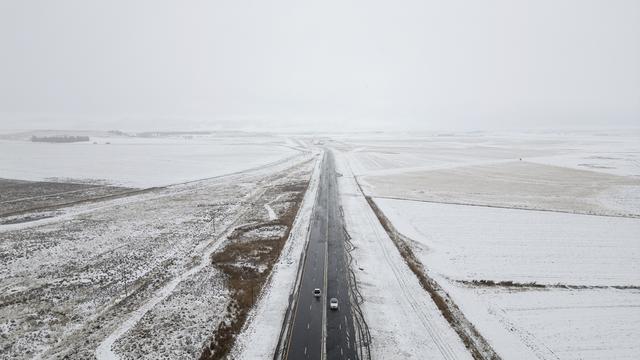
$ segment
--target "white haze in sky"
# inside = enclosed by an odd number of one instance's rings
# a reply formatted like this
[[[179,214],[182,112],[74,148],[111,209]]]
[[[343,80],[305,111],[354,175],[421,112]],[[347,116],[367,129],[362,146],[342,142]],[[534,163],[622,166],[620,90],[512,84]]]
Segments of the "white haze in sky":
[[[270,130],[507,129],[550,127],[632,127],[640,125],[640,0],[619,0],[351,1],[144,0],[0,0],[0,129],[52,128],[157,130],[234,128]]]

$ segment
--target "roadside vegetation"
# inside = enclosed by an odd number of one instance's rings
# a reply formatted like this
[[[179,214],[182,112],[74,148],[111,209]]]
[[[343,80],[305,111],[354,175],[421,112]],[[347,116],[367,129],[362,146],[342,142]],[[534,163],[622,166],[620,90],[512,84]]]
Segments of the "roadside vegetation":
[[[204,360],[224,358],[230,351],[233,346],[236,337],[244,326],[249,312],[257,300],[288,238],[290,230],[308,186],[308,181],[288,185],[276,186],[266,193],[263,199],[276,196],[279,200],[286,194],[286,201],[284,206],[278,206],[277,219],[264,222],[259,222],[237,227],[229,237],[225,247],[211,256],[212,263],[224,273],[231,295],[231,300],[227,306],[226,317],[216,328],[208,345],[204,347],[200,359]]]
[[[541,284],[534,282],[521,283],[512,281],[475,280],[470,281],[466,280],[459,280],[458,282],[465,285],[477,287],[496,287],[501,288],[524,289],[574,289],[578,290],[583,289],[606,289],[629,290],[636,290],[640,289],[640,286],[630,285],[575,285],[558,283],[554,284]]]

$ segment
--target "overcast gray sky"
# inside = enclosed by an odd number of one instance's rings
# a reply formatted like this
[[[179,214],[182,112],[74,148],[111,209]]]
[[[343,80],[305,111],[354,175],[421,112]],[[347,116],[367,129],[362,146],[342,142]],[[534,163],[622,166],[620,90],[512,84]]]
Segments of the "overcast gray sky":
[[[0,7],[0,128],[159,129],[207,129],[224,128],[348,130],[369,129],[504,129],[550,127],[627,127],[640,125],[640,0],[606,0],[358,1],[124,0],[1,0]]]

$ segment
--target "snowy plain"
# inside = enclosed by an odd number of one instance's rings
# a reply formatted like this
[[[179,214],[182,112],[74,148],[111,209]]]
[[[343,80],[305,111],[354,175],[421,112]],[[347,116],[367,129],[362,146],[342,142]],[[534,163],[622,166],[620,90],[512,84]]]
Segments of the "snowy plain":
[[[458,133],[387,133],[365,134],[342,134],[332,136],[336,146],[345,151],[355,175],[359,177],[401,173],[520,160],[583,170],[587,170],[625,176],[640,176],[640,130],[633,129],[624,131],[588,132],[512,132],[506,133],[484,132]]]
[[[569,289],[554,288],[546,289],[477,288],[460,286],[446,281],[441,281],[443,286],[456,302],[460,308],[488,340],[503,359],[596,359],[601,360],[618,359],[635,360],[640,352],[640,330],[637,324],[640,322],[640,289],[603,289],[599,288]]]
[[[477,280],[510,281],[522,283],[535,282],[548,285],[560,284],[598,286],[630,286],[640,284],[640,219],[619,217],[585,215],[555,212],[458,205],[390,199],[375,199],[378,205],[402,233],[416,242],[422,262],[434,273],[457,280]]]
[[[337,141],[366,194],[371,196],[397,229],[410,240],[410,245],[428,272],[449,294],[463,312],[503,359],[637,359],[640,355],[640,275],[640,222],[638,208],[640,188],[640,137],[637,131],[631,132],[491,134],[446,134],[442,136],[408,136],[342,137]]]
[[[95,183],[143,188],[157,186],[162,186],[228,174],[267,164],[300,153],[290,147],[286,139],[273,136],[241,135],[230,137],[202,136],[170,136],[153,138],[131,137],[91,137],[90,142],[66,143],[35,143],[24,140],[0,140],[0,178],[41,181],[46,180]]]
[[[370,140],[343,138],[342,144],[361,185],[369,195],[441,202],[551,210],[595,214],[640,216],[640,134],[636,132],[614,132],[609,135],[582,133],[466,134],[440,136],[411,136]]]
[[[400,232],[412,240],[411,247],[423,264],[503,359],[637,359],[640,355],[640,225],[640,136],[636,133],[606,133],[448,134],[335,134],[323,140],[335,150],[341,197],[347,228],[353,243],[354,269],[365,301],[362,307],[371,332],[374,358],[395,359],[467,359],[471,356],[407,266],[362,195],[371,195]],[[103,344],[105,359],[115,353],[133,358],[142,353],[152,357],[171,353],[193,358],[211,331],[205,324],[220,322],[230,297],[218,272],[211,267],[193,268],[212,250],[203,248],[214,240],[199,231],[208,225],[207,207],[192,208],[194,204],[219,207],[220,224],[232,225],[260,178],[303,160],[293,157],[305,143],[275,136],[254,135],[227,137],[206,136],[149,138],[95,137],[89,143],[43,144],[0,139],[0,177],[36,180],[53,179],[143,187],[168,185],[264,167],[256,176],[235,176],[173,186],[163,193],[138,195],[101,204],[86,204],[67,209],[51,218],[0,227],[0,254],[9,260],[0,267],[1,287],[9,299],[25,298],[25,306],[5,307],[3,316],[25,326],[12,351],[65,354],[68,349],[94,355],[97,344]],[[231,354],[237,358],[270,358],[275,346],[302,250],[311,203],[305,202],[290,238]],[[280,213],[280,196],[261,201],[251,198],[265,222]],[[474,286],[473,280],[532,282],[548,287]],[[43,294],[64,310],[47,317],[46,304],[32,299]],[[17,330],[9,320],[0,325],[0,335]],[[139,290],[139,296],[126,300],[132,286]],[[262,237],[278,233],[279,229],[263,229]],[[74,340],[87,334],[88,346]],[[219,228],[210,236],[222,236]],[[280,162],[274,169],[264,166]]]
[[[640,352],[640,287],[640,219],[444,204],[377,198],[377,203],[401,233],[413,240],[413,249],[432,274],[456,301],[465,314],[494,345],[495,350],[505,358],[580,359],[634,359]],[[473,281],[513,282],[526,285],[522,287],[479,286],[468,285]],[[527,287],[528,282],[548,286],[547,288]]]
[[[76,205],[51,212],[51,217],[29,222],[0,225],[1,288],[0,307],[0,359],[72,357],[124,358],[161,357],[197,358],[217,325],[228,313],[229,291],[222,275],[210,261],[209,255],[223,244],[229,231],[247,222],[270,221],[292,207],[286,187],[307,177],[312,166],[313,155],[290,149],[272,159],[268,156],[255,158],[253,152],[239,153],[229,161],[238,161],[232,174],[209,179],[169,186],[149,192],[122,198]],[[254,231],[246,235],[257,239],[270,238],[280,232],[270,228],[266,232]],[[195,178],[205,176],[211,165],[206,162],[200,164]],[[82,179],[94,178],[86,172]],[[249,148],[257,144],[237,145]],[[277,150],[283,146],[271,144]]]

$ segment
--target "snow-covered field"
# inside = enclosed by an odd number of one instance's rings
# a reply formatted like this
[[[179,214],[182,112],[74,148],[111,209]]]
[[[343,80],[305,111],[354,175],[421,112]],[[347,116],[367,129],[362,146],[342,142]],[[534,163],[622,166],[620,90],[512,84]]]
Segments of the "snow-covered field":
[[[464,166],[452,168],[372,177],[364,177],[363,186],[377,196],[386,197],[396,197],[440,202],[496,206],[514,208],[552,210],[584,214],[629,215],[640,216],[640,178],[620,176],[522,161],[517,161],[471,166]]]
[[[582,215],[566,213],[445,204],[389,199],[376,199],[377,204],[404,235],[416,241],[416,248],[420,249],[421,261],[435,274],[458,280],[479,280],[510,281],[525,283],[617,286],[640,285],[640,219],[634,218]]]
[[[303,154],[256,170],[192,183],[178,185],[124,198],[73,206],[52,212],[52,217],[41,220],[0,226],[0,359],[72,357],[112,359],[115,355],[124,358],[197,358],[220,322],[228,316],[229,290],[219,270],[211,264],[210,255],[224,244],[228,234],[236,227],[248,223],[267,222],[291,206],[286,186],[307,179],[313,164],[311,154]],[[273,231],[247,234],[257,239],[273,236]],[[266,203],[272,208],[273,214],[265,209]]]
[[[364,301],[361,307],[371,333],[371,351],[376,359],[471,359],[471,355],[400,254],[363,195],[369,195],[408,241],[413,253],[502,359],[640,359],[640,214],[640,132],[599,133],[451,134],[357,134],[291,138],[254,134],[141,137],[93,136],[89,143],[57,144],[33,143],[15,138],[0,139],[0,177],[32,180],[57,179],[138,187],[167,186],[131,196],[43,211],[0,226],[0,359],[73,357],[126,358],[197,358],[219,325],[234,317],[229,309],[235,298],[220,267],[211,266],[210,255],[219,253],[236,227],[249,226],[234,242],[238,244],[280,238],[288,229],[275,221],[291,208],[291,185],[310,178],[314,157],[305,144],[328,145],[336,156],[341,203],[352,245],[353,269]],[[302,252],[316,187],[314,179],[285,245],[231,353],[231,358],[272,358]]]
[[[173,184],[237,172],[264,165],[297,154],[297,150],[290,148],[288,139],[280,137],[248,134],[228,137],[206,136],[170,136],[153,138],[131,137],[91,137],[90,142],[70,143],[35,143],[24,140],[0,140],[0,177],[24,180],[54,180],[99,183],[140,188]]]
[[[505,358],[580,359],[632,359],[640,355],[640,277],[640,219],[468,206],[385,199],[376,199],[377,203],[400,232],[414,241],[413,248],[430,272],[449,293],[467,316]],[[472,284],[473,280],[490,280],[496,283],[509,281],[526,286],[490,286]],[[533,282],[548,287],[542,288],[525,285]]]
[[[366,192],[370,195],[456,203],[553,210],[593,214],[626,215],[640,215],[640,133],[630,132],[604,136],[597,134],[522,134],[488,135],[484,134],[448,136],[412,137],[365,142],[361,139],[344,139],[352,168]]]
[[[342,137],[337,142],[366,193],[374,197],[377,204],[398,230],[409,239],[411,247],[428,272],[449,294],[465,315],[504,359],[636,359],[640,357],[640,228],[640,162],[640,137],[636,131],[602,133],[475,134],[395,138],[379,136],[375,138]]]
[[[503,359],[598,359],[602,360],[617,359],[638,359],[640,352],[640,289],[564,289],[558,288],[544,289],[480,288],[458,286],[446,281],[442,284],[468,318],[493,346]]]
[[[540,132],[518,133],[414,133],[362,134],[336,135],[332,137],[335,141],[335,146],[347,152],[354,174],[360,177],[430,170],[522,160],[583,170],[589,170],[618,175],[640,176],[640,131],[636,130],[600,132]]]

